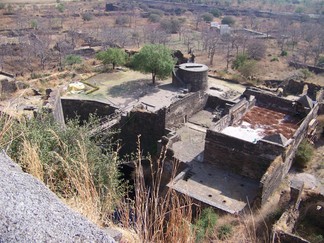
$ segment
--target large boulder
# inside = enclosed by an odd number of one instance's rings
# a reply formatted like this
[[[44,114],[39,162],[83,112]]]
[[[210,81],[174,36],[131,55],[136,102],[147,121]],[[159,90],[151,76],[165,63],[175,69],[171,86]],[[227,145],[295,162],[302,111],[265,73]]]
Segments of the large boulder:
[[[9,158],[4,153],[0,151],[0,242],[115,242],[114,239],[103,230],[99,228],[84,217],[68,208],[62,201],[41,182],[32,176],[23,172],[20,167]]]

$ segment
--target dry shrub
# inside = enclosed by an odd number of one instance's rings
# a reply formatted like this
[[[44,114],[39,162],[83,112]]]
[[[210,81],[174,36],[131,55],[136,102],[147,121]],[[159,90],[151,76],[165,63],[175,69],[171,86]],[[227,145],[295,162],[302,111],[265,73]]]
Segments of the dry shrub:
[[[23,170],[33,175],[44,182],[47,186],[61,198],[70,206],[99,225],[106,225],[115,205],[119,201],[123,194],[123,187],[118,178],[118,157],[111,145],[107,144],[107,149],[104,153],[102,148],[96,147],[96,141],[90,138],[88,133],[89,127],[79,127],[76,122],[68,123],[65,129],[64,129],[47,117],[39,115],[37,119],[21,119],[19,122],[0,119],[0,147],[7,146],[7,153],[22,166]]]
[[[150,161],[150,179],[151,181],[148,186],[145,182],[141,158],[142,158],[140,146],[138,146],[137,155],[137,159],[134,163],[135,167],[135,200],[133,203],[135,214],[135,224],[127,215],[132,215],[129,213],[130,205],[128,204],[124,205],[123,210],[123,215],[127,216],[123,218],[124,225],[128,225],[128,227],[134,227],[142,242],[195,242],[195,237],[191,224],[193,215],[192,208],[193,204],[190,198],[186,196],[177,194],[174,190],[169,189],[164,193],[160,192],[165,162],[165,151],[162,152],[160,157],[154,164],[151,158]],[[176,162],[173,170],[173,174],[170,178],[174,178],[176,171]]]
[[[39,149],[37,145],[35,144],[31,144],[28,140],[24,139],[22,145],[22,149],[20,155],[20,162],[24,170],[28,173],[32,175],[42,181],[44,180],[44,172],[42,162],[40,161],[39,154]]]
[[[3,112],[0,111],[0,144],[0,148],[4,148],[9,144],[11,140],[6,139],[5,136],[7,136],[9,134],[13,124],[12,119],[13,121],[12,117],[11,117],[7,115]]]

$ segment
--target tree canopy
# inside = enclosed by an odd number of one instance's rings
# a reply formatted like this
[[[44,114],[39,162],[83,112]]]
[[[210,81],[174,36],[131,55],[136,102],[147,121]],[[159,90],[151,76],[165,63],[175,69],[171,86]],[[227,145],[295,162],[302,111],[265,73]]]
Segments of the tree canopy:
[[[231,16],[227,16],[223,18],[221,22],[222,24],[226,24],[230,26],[234,25],[235,21]]]
[[[108,50],[99,52],[96,56],[97,59],[102,61],[104,65],[112,64],[114,70],[116,65],[124,65],[126,62],[126,54],[122,49],[116,48],[109,48]]]
[[[149,44],[144,46],[139,53],[135,54],[132,60],[132,65],[134,69],[145,73],[152,73],[152,81],[154,85],[155,83],[156,77],[161,78],[159,79],[164,79],[170,75],[174,66],[175,61],[171,55],[171,51],[167,47],[160,45]]]

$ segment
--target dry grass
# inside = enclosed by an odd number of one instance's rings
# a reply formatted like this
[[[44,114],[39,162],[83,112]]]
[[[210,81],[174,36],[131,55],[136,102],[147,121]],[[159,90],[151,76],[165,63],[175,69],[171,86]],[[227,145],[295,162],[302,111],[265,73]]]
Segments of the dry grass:
[[[141,158],[142,158],[140,146],[138,146],[137,157],[138,158],[135,164],[135,199],[134,206],[136,218],[136,223],[134,227],[142,242],[194,242],[195,238],[191,226],[192,218],[193,214],[192,209],[193,204],[190,198],[178,194],[174,191],[170,189],[162,196],[160,190],[165,160],[165,151],[162,152],[160,158],[154,163],[150,159],[151,182],[148,186],[145,182],[143,168],[141,162]],[[175,176],[176,168],[173,168],[173,176]],[[126,223],[131,221],[126,219]],[[130,207],[128,206],[126,210]]]
[[[21,151],[20,158],[21,164],[25,171],[42,181],[44,180],[44,172],[43,165],[39,157],[39,150],[38,145],[34,144],[31,144],[28,140],[24,139],[23,142],[23,148]]]

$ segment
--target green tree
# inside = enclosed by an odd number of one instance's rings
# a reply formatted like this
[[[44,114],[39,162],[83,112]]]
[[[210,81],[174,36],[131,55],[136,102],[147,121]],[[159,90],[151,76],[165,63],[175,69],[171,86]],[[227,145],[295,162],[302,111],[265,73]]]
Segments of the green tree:
[[[235,21],[232,17],[228,16],[227,16],[223,18],[221,22],[222,24],[226,24],[230,26],[234,25]]]
[[[220,10],[216,8],[214,9],[213,9],[209,12],[215,17],[220,17],[222,14]]]
[[[206,22],[211,22],[213,19],[213,15],[210,13],[206,13],[202,14],[202,19]]]
[[[63,13],[65,9],[65,5],[63,3],[59,3],[56,7],[57,10],[61,13]]]
[[[317,64],[317,66],[324,67],[324,56],[321,56],[318,61]]]
[[[92,20],[93,16],[90,12],[86,12],[82,14],[82,18],[84,21],[88,21]]]
[[[34,30],[38,29],[38,24],[37,20],[32,20],[30,24],[31,26],[31,28],[36,29]]]
[[[244,64],[239,67],[238,70],[245,78],[248,78],[256,74],[258,69],[257,64],[255,60],[247,60]]]
[[[245,54],[239,54],[235,57],[237,58],[233,61],[232,68],[234,69],[238,69],[242,66],[243,66],[246,61],[248,61],[248,56]]]
[[[96,56],[97,59],[102,61],[104,65],[112,64],[114,70],[116,65],[124,65],[126,62],[126,54],[122,49],[116,48],[109,48],[108,50],[99,52]]]
[[[71,54],[69,55],[67,55],[64,60],[64,64],[67,65],[71,66],[75,64],[79,64],[82,63],[82,60],[80,56]]]
[[[150,22],[155,23],[159,22],[160,20],[160,15],[156,14],[152,14],[154,13],[150,14],[148,18]]]
[[[138,54],[135,54],[132,60],[132,65],[134,69],[146,73],[152,73],[152,81],[154,85],[155,83],[156,77],[161,78],[159,79],[164,79],[170,75],[174,66],[175,61],[171,55],[171,51],[166,47],[162,45],[149,44],[143,47]]]

